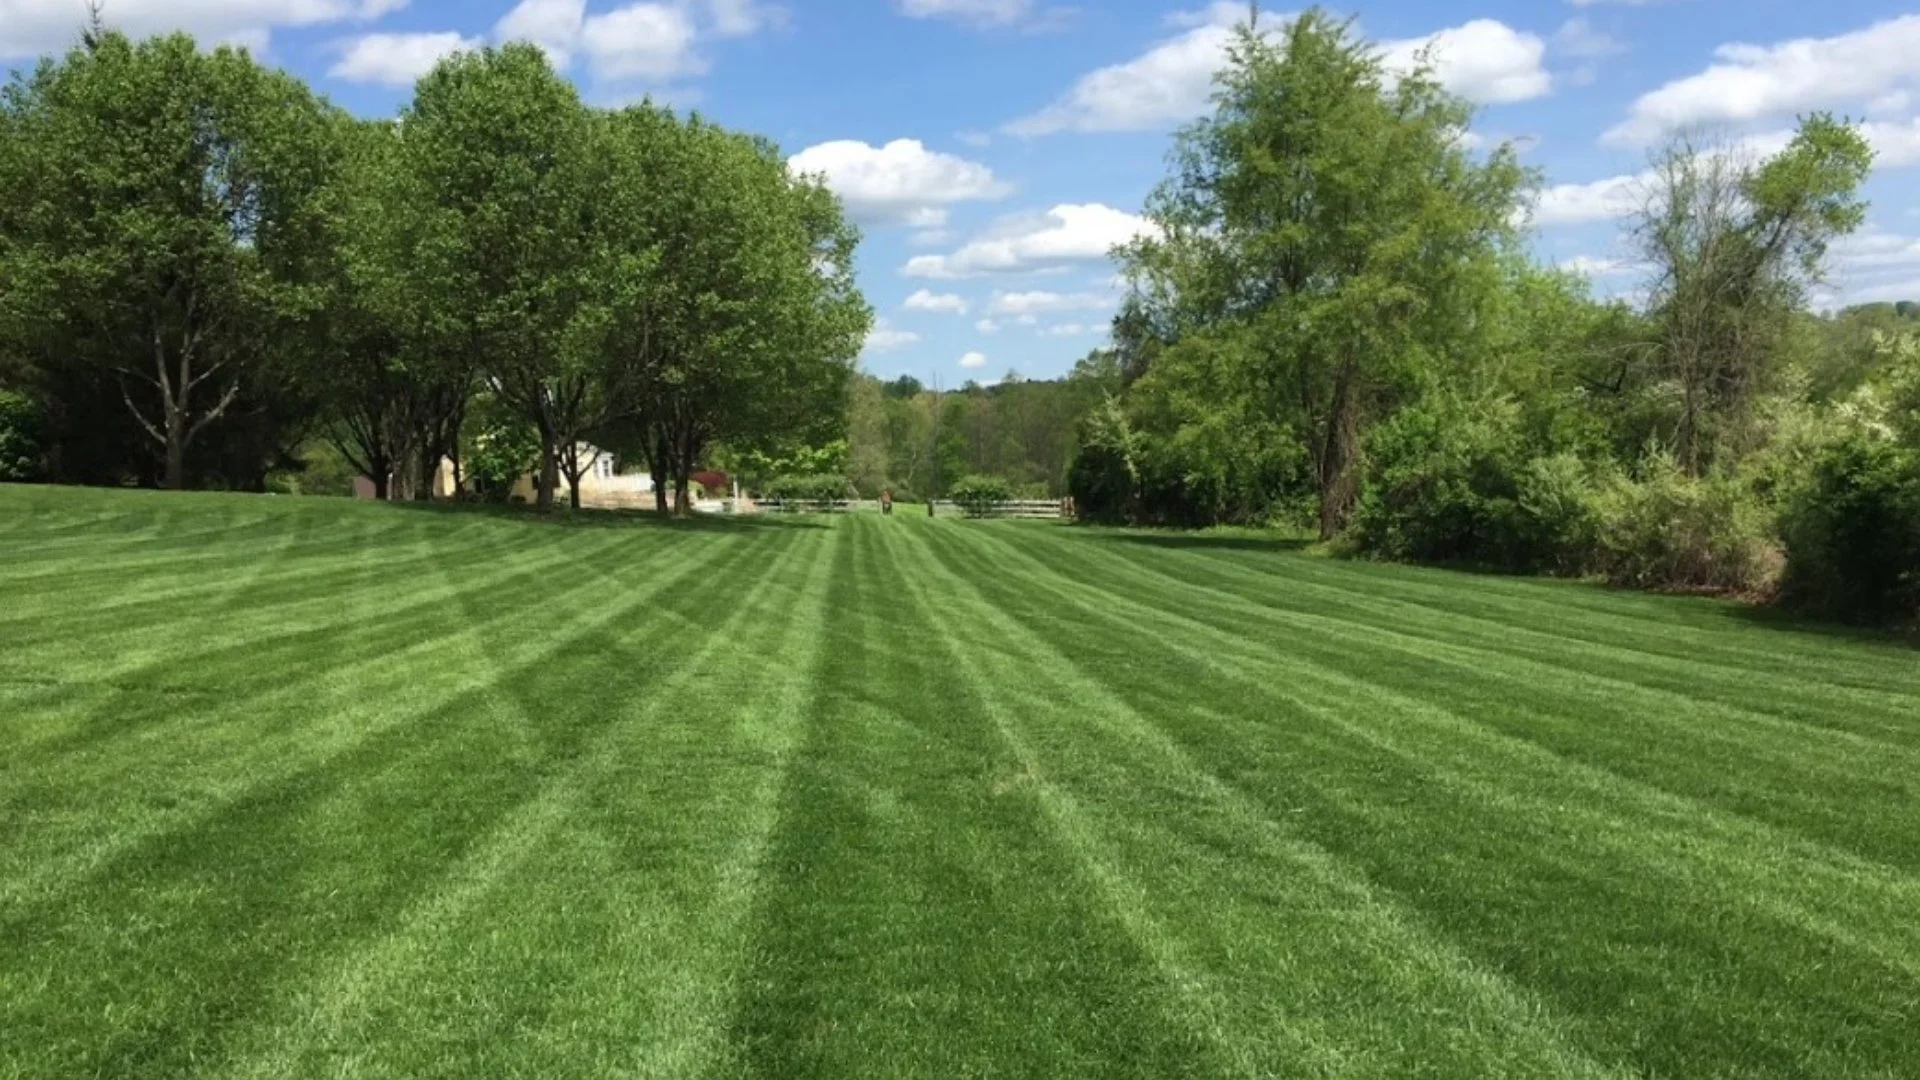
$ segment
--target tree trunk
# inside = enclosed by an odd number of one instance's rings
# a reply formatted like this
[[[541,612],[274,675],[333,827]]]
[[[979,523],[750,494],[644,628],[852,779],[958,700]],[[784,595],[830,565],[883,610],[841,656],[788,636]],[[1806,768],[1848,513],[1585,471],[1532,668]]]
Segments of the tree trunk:
[[[689,477],[685,474],[674,477],[675,501],[674,516],[687,517],[691,511],[689,492]]]
[[[669,515],[671,508],[669,502],[669,472],[667,464],[667,443],[664,437],[657,437],[652,440],[651,452],[649,456],[649,470],[656,502],[656,512],[662,516]]]
[[[163,479],[163,487],[168,490],[183,490],[185,485],[186,419],[183,409],[169,400],[166,405],[165,440],[165,459]]]
[[[538,484],[537,507],[541,510],[549,512],[554,506],[559,476],[557,455],[551,441],[545,441],[542,452],[541,471]]]
[[[391,468],[382,468],[369,476],[374,488],[374,498],[378,501],[390,501]]]
[[[420,452],[419,466],[420,470],[419,481],[413,495],[414,501],[431,501],[434,496],[434,490],[437,485],[438,457],[438,447],[431,445],[423,445]]]
[[[1358,486],[1355,471],[1359,449],[1358,415],[1353,398],[1353,372],[1350,364],[1338,377],[1328,415],[1326,439],[1320,461],[1319,524],[1321,541],[1330,540],[1345,528],[1357,500]]]

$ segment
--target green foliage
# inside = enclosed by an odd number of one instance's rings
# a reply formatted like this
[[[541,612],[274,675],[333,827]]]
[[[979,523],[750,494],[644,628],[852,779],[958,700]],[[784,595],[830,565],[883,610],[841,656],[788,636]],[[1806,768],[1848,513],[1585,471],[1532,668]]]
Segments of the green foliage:
[[[276,470],[267,476],[265,487],[267,491],[281,494],[311,496],[352,496],[355,492],[355,480],[364,474],[329,439],[316,439],[302,445],[296,450],[294,467]]]
[[[1880,622],[1920,616],[1920,453],[1863,432],[1833,442],[1815,461],[1810,476],[1792,493],[1781,524],[1787,559],[1782,598],[1794,606],[1826,616]]]
[[[34,403],[23,395],[0,389],[0,482],[26,482],[39,479],[42,474],[42,420]]]
[[[516,411],[508,409],[489,394],[477,397],[469,412],[462,442],[462,470],[475,493],[487,501],[506,502],[516,483],[539,467],[541,447],[538,431]]]
[[[154,461],[166,487],[185,487],[195,466],[187,452],[211,426],[244,414],[228,442],[201,460],[223,474],[256,479],[280,449],[262,421],[287,421],[277,362],[319,304],[318,266],[326,247],[323,190],[340,153],[333,135],[339,114],[290,75],[258,65],[244,51],[226,47],[204,50],[183,34],[134,42],[115,32],[104,32],[5,87],[0,106],[0,352],[36,362],[44,392],[108,397],[146,438],[145,461],[121,460],[121,472],[151,472]],[[64,399],[59,412],[83,412],[80,402]],[[89,434],[76,426],[65,433],[80,440]],[[244,447],[252,461],[230,461]]]
[[[1141,479],[1142,445],[1118,399],[1109,395],[1082,423],[1069,476],[1069,492],[1074,501],[1075,514],[1083,521],[1118,523],[1136,518]]]
[[[1779,553],[1772,536],[1770,516],[1745,484],[1724,474],[1692,477],[1671,454],[1654,450],[1639,463],[1637,476],[1614,475],[1599,493],[1596,506],[1598,541],[1594,568],[1616,584],[1642,588],[1725,590],[1751,593],[1768,591],[1778,579]]]
[[[1528,460],[1516,478],[1517,513],[1513,549],[1521,556],[1515,567],[1563,575],[1586,574],[1596,561],[1601,523],[1598,502],[1599,481],[1594,478],[1594,468],[1572,452],[1564,452]]]
[[[1142,509],[1148,517],[1256,516],[1269,500],[1263,484],[1279,462],[1245,452],[1234,432],[1256,417],[1266,425],[1261,444],[1285,437],[1311,465],[1322,536],[1342,528],[1357,497],[1360,445],[1366,426],[1418,383],[1420,370],[1482,346],[1528,175],[1508,146],[1478,158],[1461,147],[1472,109],[1440,86],[1424,61],[1413,72],[1389,78],[1377,51],[1343,23],[1315,8],[1272,36],[1241,26],[1217,81],[1214,113],[1180,135],[1173,153],[1174,173],[1150,198],[1146,212],[1159,229],[1122,253],[1135,292],[1117,325],[1127,367],[1145,365],[1144,385],[1167,359],[1164,349],[1199,333],[1212,336],[1215,367],[1231,367],[1205,414],[1176,407],[1142,428],[1168,441],[1180,485],[1196,480],[1203,490],[1175,515],[1155,514],[1151,490]],[[1222,449],[1239,455],[1239,463],[1215,461]],[[1186,426],[1215,429],[1175,437]]]
[[[792,474],[777,476],[763,485],[760,494],[762,498],[789,502],[808,503],[829,503],[852,498],[856,494],[845,474],[822,473],[818,474]]]
[[[1365,489],[1348,538],[1356,549],[1389,558],[1431,562],[1458,562],[1533,569],[1534,553],[1526,549],[1521,521],[1519,476],[1525,453],[1517,424],[1518,410],[1511,401],[1501,400],[1468,407],[1437,398],[1402,410],[1372,431],[1366,444],[1369,467]]]
[[[1004,478],[984,475],[971,475],[960,479],[949,487],[948,498],[959,505],[968,514],[977,516],[988,513],[998,504],[1012,500],[1015,494],[1011,486]]]

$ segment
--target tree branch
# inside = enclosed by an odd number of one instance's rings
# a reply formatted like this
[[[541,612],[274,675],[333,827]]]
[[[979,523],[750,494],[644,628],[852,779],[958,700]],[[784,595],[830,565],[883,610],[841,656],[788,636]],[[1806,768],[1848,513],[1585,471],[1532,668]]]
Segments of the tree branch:
[[[235,399],[240,389],[238,379],[228,384],[220,400],[189,428],[183,441],[190,442],[207,425],[222,416]]]

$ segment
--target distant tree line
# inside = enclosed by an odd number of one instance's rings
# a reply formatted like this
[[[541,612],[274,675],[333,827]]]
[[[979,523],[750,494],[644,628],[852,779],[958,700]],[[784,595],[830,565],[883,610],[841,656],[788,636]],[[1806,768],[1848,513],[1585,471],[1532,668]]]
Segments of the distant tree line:
[[[792,176],[773,144],[647,104],[612,110],[587,108],[536,47],[522,44],[455,54],[436,66],[395,120],[355,120],[294,79],[226,46],[207,51],[181,34],[136,41],[96,25],[65,57],[48,58],[0,92],[0,478],[262,489],[271,475],[328,456],[373,480],[383,498],[395,476],[423,497],[441,460],[495,488],[530,469],[545,507],[565,477],[577,503],[585,442],[651,468],[662,505],[686,510],[691,474],[721,445],[740,451],[839,437],[854,360],[872,317],[851,275],[857,233],[817,179]]]
[[[849,395],[845,471],[855,491],[870,497],[885,489],[904,499],[948,498],[954,485],[969,477],[994,477],[1003,481],[1012,495],[1030,498],[1060,497],[1065,494],[1080,421],[1108,395],[1120,389],[1112,352],[1098,349],[1079,362],[1068,376],[1052,380],[1029,380],[1014,372],[990,386],[971,381],[954,390],[938,391],[909,376],[885,382],[864,374],[855,380]]]
[[[1395,77],[1349,25],[1315,10],[1280,28],[1241,26],[1217,85],[1216,110],[1177,137],[1170,175],[1147,204],[1153,232],[1120,252],[1131,291],[1112,329],[1120,391],[1094,406],[1080,425],[1069,485],[1085,516],[1143,524],[1295,523],[1358,555],[1596,576],[1638,586],[1772,592],[1811,609],[1859,618],[1908,617],[1920,607],[1920,340],[1913,304],[1881,305],[1821,318],[1808,311],[1831,244],[1863,223],[1871,151],[1853,126],[1824,114],[1806,117],[1785,149],[1759,160],[1727,147],[1679,140],[1656,159],[1632,233],[1650,286],[1638,303],[1594,301],[1580,278],[1535,266],[1526,254],[1525,211],[1537,179],[1506,145],[1476,153],[1463,138],[1473,114],[1424,69]]]

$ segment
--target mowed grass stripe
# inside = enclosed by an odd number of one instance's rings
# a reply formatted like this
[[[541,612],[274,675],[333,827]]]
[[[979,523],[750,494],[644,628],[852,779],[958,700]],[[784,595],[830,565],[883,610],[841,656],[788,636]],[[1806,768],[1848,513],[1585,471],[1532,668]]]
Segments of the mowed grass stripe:
[[[1230,780],[1208,769],[1139,708],[1143,696],[1120,697],[1110,690],[1112,671],[1061,649],[1068,624],[1056,618],[1050,632],[1021,621],[1007,609],[1015,594],[1032,595],[1033,578],[1002,566],[1004,592],[947,561],[952,545],[978,542],[965,525],[906,530],[924,576],[942,582],[957,634],[966,635],[1003,695],[999,710],[1036,756],[1036,770],[1074,826],[1082,856],[1103,863],[1102,878],[1133,884],[1115,900],[1136,907],[1129,920],[1149,932],[1189,990],[1198,990],[1205,1023],[1229,1049],[1236,1074],[1394,1076],[1422,1073],[1437,1075],[1586,1076],[1614,1075],[1568,1040],[1563,1022],[1431,933],[1338,856],[1298,834],[1287,815],[1273,813]],[[1130,814],[1109,813],[1122,799],[1143,803]],[[1363,1018],[1394,1015],[1394,1024],[1375,1027]],[[1167,700],[1183,686],[1162,684]]]
[[[1196,584],[1179,571],[1149,569],[1122,577],[1134,590],[1157,578],[1156,609],[1218,622],[1315,661],[1369,687],[1383,687],[1442,705],[1558,754],[1908,870],[1920,867],[1920,753],[1901,738],[1882,740],[1586,672],[1571,660],[1558,664],[1503,652],[1489,644],[1458,644],[1443,639],[1444,629],[1383,627],[1363,612],[1364,601],[1318,600],[1305,612],[1297,595],[1271,606],[1225,590]],[[1087,553],[1047,545],[1037,537],[1030,551],[1059,577],[1113,579]],[[1802,671],[1803,694],[1820,695],[1813,673]],[[1723,762],[1724,770],[1701,770],[1702,759]]]
[[[288,686],[288,671],[301,671],[312,657],[324,656],[329,666],[355,665],[434,642],[448,625],[446,601],[478,592],[507,603],[501,610],[521,611],[542,587],[558,593],[591,586],[594,576],[567,572],[619,548],[635,559],[651,555],[613,537],[590,546],[563,532],[518,533],[518,543],[484,548],[442,546],[439,567],[381,573],[380,547],[347,547],[321,558],[328,572],[291,582],[276,578],[250,591],[251,603],[244,614],[178,605],[154,610],[154,622],[141,624],[111,615],[95,616],[83,604],[42,623],[42,632],[9,653],[0,677],[50,693],[123,695],[137,700],[149,694],[188,694],[204,676],[217,680],[225,697]],[[106,715],[126,718],[124,707],[117,703]],[[459,581],[446,575],[457,565]]]
[[[1277,646],[1267,667],[1231,653],[1232,633],[1204,633],[1188,647],[1168,623],[1150,616],[1170,599],[1143,588],[1139,613],[1113,598],[1068,617],[1037,583],[1007,569],[1008,543],[958,567],[1041,632],[1085,621],[1099,628],[1061,638],[1209,764],[1422,911],[1425,919],[1585,1023],[1599,1022],[1590,1038],[1624,1058],[1648,1058],[1681,1075],[1719,1074],[1722,1060],[1778,1055],[1768,1068],[1831,1070],[1841,1061],[1903,1061],[1904,1025],[1888,1023],[1916,999],[1912,879],[1791,845],[1618,781],[1597,783],[1569,762],[1557,776],[1550,761],[1506,750],[1470,724],[1405,698],[1383,700],[1343,677],[1315,693],[1311,666]],[[1156,700],[1168,685],[1216,686],[1203,658],[1224,655],[1222,667],[1255,673],[1232,687],[1232,702],[1199,692],[1166,708]],[[989,533],[947,533],[952,544],[979,545]],[[1671,1031],[1670,1042],[1645,1045],[1648,1030]]]
[[[934,617],[877,519],[853,518],[838,524],[839,544],[815,700],[784,796],[735,1026],[739,1056],[725,1076],[783,1077],[884,1075],[934,1078],[995,1075],[1210,1076],[1202,1036],[1168,1022],[1153,967],[1100,906],[1087,904],[1087,884],[1060,855],[1029,784],[976,697],[979,688],[956,673]]]
[[[714,1055],[739,928],[794,719],[781,714],[808,685],[807,672],[785,666],[806,658],[805,617],[788,622],[774,616],[822,604],[827,540],[795,534],[746,587],[719,600],[705,589],[670,600],[647,626],[616,635],[628,661],[599,668],[596,692],[562,696],[566,683],[541,680],[540,699],[618,714],[575,759],[554,772],[429,892],[420,895],[384,937],[336,958],[332,971],[302,983],[274,1021],[236,1039],[231,1076],[311,1076],[350,1061],[357,1076],[531,1075],[559,1056],[590,1072],[685,1076]],[[494,906],[510,904],[516,914],[511,934],[498,932]],[[655,667],[662,655],[675,655],[676,665]]]
[[[535,516],[307,500],[0,489],[0,1076],[965,1076],[1920,1077],[1909,1035],[1920,1015],[1920,871],[1914,864],[1920,669],[1909,647],[1756,621],[1726,604],[1301,557],[1264,541],[903,517],[662,525],[623,515]]]
[[[238,798],[184,826],[147,838],[140,857],[119,859],[88,884],[98,910],[68,903],[0,926],[0,944],[29,960],[44,950],[79,959],[35,995],[10,995],[10,1011],[29,1024],[36,1008],[95,1014],[88,1001],[121,999],[145,980],[157,988],[136,998],[149,1009],[107,1010],[113,1021],[50,1049],[97,1069],[153,1075],[186,1074],[216,1050],[227,1029],[272,1001],[271,979],[293,976],[324,957],[325,943],[350,941],[374,932],[447,861],[457,858],[539,782],[542,772],[572,759],[610,716],[573,707],[545,716],[537,686],[572,674],[574,688],[606,679],[595,634],[636,611],[676,578],[665,576],[651,588],[613,589],[603,577],[598,602],[575,597],[565,631],[555,637],[528,626],[530,641],[489,681],[444,700],[431,713],[377,729],[345,751],[241,790]],[[730,557],[745,554],[743,545],[714,545]],[[612,579],[638,584],[638,566]],[[688,580],[697,578],[703,560],[689,560]],[[156,992],[185,977],[187,990]],[[190,936],[168,931],[175,925],[196,927]]]
[[[1341,670],[1306,662],[1231,630],[1171,614],[1163,597],[1137,588],[1124,595],[1107,587],[1076,585],[1048,569],[1041,588],[1089,620],[1106,623],[1122,638],[1153,619],[1176,619],[1193,634],[1159,638],[1187,664],[1247,695],[1248,701],[1309,710],[1391,752],[1480,789],[1473,800],[1493,803],[1522,822],[1560,822],[1570,830],[1630,836],[1617,858],[1663,852],[1674,860],[1674,889],[1698,894],[1699,883],[1688,879],[1703,855],[1725,860],[1711,880],[1724,888],[1737,881],[1743,898],[1765,904],[1798,925],[1818,929],[1913,970],[1920,955],[1920,927],[1897,914],[1920,906],[1920,879],[1598,767],[1563,757],[1543,747],[1421,700],[1372,685]],[[1001,533],[991,554],[976,553],[970,569],[979,571],[1029,557],[1029,551]],[[1387,723],[1351,724],[1342,714],[1357,707]],[[1764,868],[1770,891],[1753,894],[1755,867]],[[1695,842],[1704,830],[1720,842],[1702,850]],[[1029,595],[1023,611],[1052,610]]]
[[[540,663],[593,631],[596,612],[590,601],[610,597],[604,576],[583,576],[562,589],[534,571],[509,590],[488,589],[484,614],[470,606],[420,607],[420,620],[381,620],[371,609],[349,614],[323,633],[302,636],[303,652],[248,651],[242,642],[227,649],[222,664],[171,668],[200,678],[189,695],[154,694],[132,730],[114,721],[122,704],[102,703],[89,715],[103,749],[54,756],[37,766],[31,754],[2,774],[8,781],[0,803],[14,827],[5,857],[30,869],[1,876],[0,913],[105,864],[134,857],[144,843],[167,836],[251,797],[369,755],[461,702],[483,699],[510,681],[515,671]],[[704,559],[670,558],[633,592],[611,596],[635,605],[701,572],[705,560],[754,558],[748,544],[707,546]],[[610,539],[575,554],[601,555],[618,545]],[[484,645],[496,632],[512,638],[507,649]],[[358,639],[359,651],[335,646],[339,634]],[[544,632],[548,624],[582,624],[556,636]],[[304,655],[311,660],[297,677],[284,673]],[[675,554],[695,552],[689,537]]]
[[[1362,564],[1315,558],[1274,558],[1284,548],[1271,542],[1197,536],[1170,537],[1111,530],[1088,530],[1087,536],[1119,551],[1145,555],[1144,549],[1181,551],[1201,558],[1174,560],[1169,566],[1201,571],[1206,579],[1273,596],[1309,584],[1425,608],[1434,613],[1547,632],[1553,636],[1749,672],[1759,676],[1818,667],[1833,685],[1912,693],[1911,666],[1899,661],[1911,651],[1877,633],[1783,623],[1739,604],[1621,590],[1597,589],[1583,583],[1455,572],[1385,563]]]
[[[1486,603],[1475,593],[1450,608],[1437,601],[1447,596],[1436,589],[1434,599],[1420,600],[1419,582],[1385,581],[1380,574],[1405,574],[1410,568],[1382,567],[1376,572],[1356,573],[1352,567],[1311,559],[1269,559],[1294,570],[1285,574],[1239,572],[1230,552],[1197,540],[1186,547],[1204,558],[1144,561],[1163,573],[1174,573],[1199,590],[1226,591],[1270,605],[1309,612],[1335,610],[1342,618],[1449,641],[1485,642],[1502,652],[1539,660],[1575,674],[1595,674],[1696,699],[1736,704],[1745,710],[1905,743],[1910,749],[1919,737],[1905,720],[1918,704],[1910,684],[1896,677],[1911,653],[1880,643],[1881,662],[1859,666],[1856,647],[1841,664],[1827,657],[1824,635],[1759,628],[1740,609],[1716,603],[1687,602],[1725,616],[1716,633],[1689,632],[1658,649],[1658,627],[1636,618],[1616,633],[1593,633],[1594,619],[1567,616],[1568,608],[1598,590],[1562,582],[1527,582],[1535,597]],[[1116,553],[1148,543],[1150,539],[1097,534]],[[1807,693],[1806,675],[1820,675],[1822,698]],[[1766,641],[1770,648],[1726,648],[1729,641]],[[1662,597],[1620,597],[1624,600],[1675,602]],[[1849,708],[1832,710],[1835,695]],[[1226,577],[1221,565],[1235,568]]]

